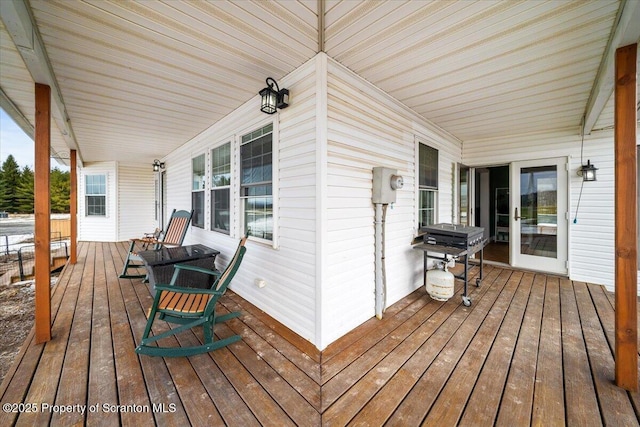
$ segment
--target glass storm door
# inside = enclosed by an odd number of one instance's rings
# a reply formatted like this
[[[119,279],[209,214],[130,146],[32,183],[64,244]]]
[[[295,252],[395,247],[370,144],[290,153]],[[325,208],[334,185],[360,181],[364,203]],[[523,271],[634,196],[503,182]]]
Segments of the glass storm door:
[[[562,158],[513,162],[510,168],[510,202],[511,206],[510,229],[510,253],[511,265],[522,268],[567,275],[568,218],[567,201],[567,158]]]
[[[459,169],[459,223],[466,226],[473,225],[470,221],[471,214],[470,191],[470,168],[460,164]]]

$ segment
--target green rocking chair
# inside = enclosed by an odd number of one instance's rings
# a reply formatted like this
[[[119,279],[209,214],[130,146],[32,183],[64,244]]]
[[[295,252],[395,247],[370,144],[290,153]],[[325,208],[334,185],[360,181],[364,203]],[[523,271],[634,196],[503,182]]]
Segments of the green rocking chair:
[[[152,356],[175,357],[181,357],[210,352],[240,340],[241,336],[235,335],[219,340],[214,337],[214,325],[239,316],[241,312],[233,312],[220,316],[216,315],[215,306],[236,273],[246,251],[245,243],[248,238],[244,237],[241,241],[233,257],[224,272],[180,264],[176,265],[174,275],[169,285],[155,285],[156,293],[140,345],[135,349],[136,353]],[[193,328],[201,325],[203,329],[204,344],[188,347],[163,347],[152,344],[159,340]],[[182,270],[192,271],[217,276],[216,280],[210,289],[190,288],[173,286]],[[154,336],[149,337],[157,313],[159,319],[181,325]]]
[[[194,211],[189,212],[184,210],[177,211],[174,209],[164,232],[159,232],[151,234],[147,234],[141,238],[131,239],[127,257],[124,264],[122,272],[118,277],[131,279],[138,278],[146,278],[146,272],[133,274],[128,271],[131,269],[144,269],[145,267],[137,253],[145,250],[158,249],[164,246],[181,246],[184,239]]]

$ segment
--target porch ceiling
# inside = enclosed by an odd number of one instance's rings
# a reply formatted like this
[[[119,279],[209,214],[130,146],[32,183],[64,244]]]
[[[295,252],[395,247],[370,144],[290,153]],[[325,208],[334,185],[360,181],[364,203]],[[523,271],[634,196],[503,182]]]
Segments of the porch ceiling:
[[[467,1],[340,1],[328,0],[205,2],[159,1],[147,2],[30,0],[27,4],[35,20],[61,96],[56,127],[69,129],[53,133],[52,148],[64,159],[75,143],[84,162],[112,160],[150,162],[167,154],[254,97],[270,76],[278,80],[322,51],[463,141],[542,131],[575,130],[577,134],[591,96],[605,106],[601,114],[597,107],[593,129],[613,126],[613,106],[608,93],[598,95],[599,72],[611,38],[615,48],[629,42],[613,36],[619,26],[617,17],[626,2],[616,0],[527,2]],[[33,125],[33,64],[27,67],[23,60],[27,49],[9,35],[12,25],[2,13],[0,86],[4,94],[2,107]],[[637,11],[638,1],[627,2]]]

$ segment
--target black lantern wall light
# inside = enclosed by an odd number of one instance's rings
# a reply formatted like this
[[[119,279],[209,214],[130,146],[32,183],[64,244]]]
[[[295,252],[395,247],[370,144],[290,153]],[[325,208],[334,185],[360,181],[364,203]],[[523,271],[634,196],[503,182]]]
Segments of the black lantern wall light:
[[[152,167],[153,165],[153,171],[155,172],[159,172],[160,170],[164,170],[165,166],[165,162],[161,162],[157,159],[156,158],[153,162]]]
[[[259,94],[261,97],[261,111],[267,114],[272,114],[276,113],[277,109],[283,109],[289,106],[289,89],[280,89],[273,78],[270,77],[266,79],[267,87],[261,90]]]
[[[581,165],[581,167],[578,171],[578,175],[583,177],[583,182],[586,181],[596,181],[596,171],[598,170],[594,165],[590,163],[590,160],[588,160],[586,165]]]
[[[587,161],[587,165],[583,164],[584,135],[584,116],[581,125],[581,141],[580,154],[581,166],[577,171],[577,175],[582,177],[582,181],[579,194],[574,218],[573,223],[577,225],[577,217],[583,190],[584,182],[589,182],[596,181],[596,171],[598,170],[595,165],[591,164],[589,158]]]
[[[598,170],[588,159],[586,165],[583,164],[584,136],[584,129],[585,117],[583,116],[581,123],[581,138],[580,153],[581,167],[577,170],[577,175],[582,177],[583,183],[586,182],[596,181],[596,171]]]

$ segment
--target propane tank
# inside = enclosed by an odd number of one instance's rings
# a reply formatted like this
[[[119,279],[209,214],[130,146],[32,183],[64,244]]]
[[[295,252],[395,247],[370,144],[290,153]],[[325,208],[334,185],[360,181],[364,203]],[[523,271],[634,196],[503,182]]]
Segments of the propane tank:
[[[446,270],[446,263],[442,263],[438,262],[435,269],[428,270],[426,274],[426,290],[432,299],[439,301],[446,301],[454,295],[454,275]]]

